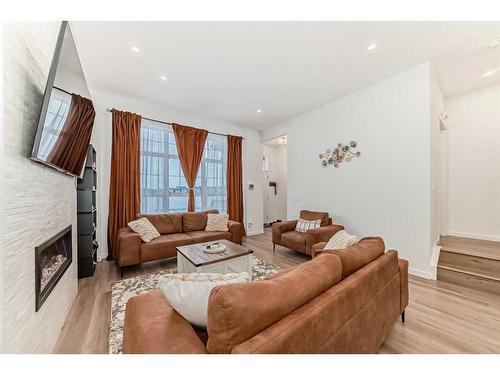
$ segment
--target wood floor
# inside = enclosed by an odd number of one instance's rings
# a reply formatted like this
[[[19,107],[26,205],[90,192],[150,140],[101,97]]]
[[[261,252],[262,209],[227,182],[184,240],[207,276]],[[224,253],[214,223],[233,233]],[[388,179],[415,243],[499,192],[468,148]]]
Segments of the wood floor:
[[[500,297],[491,294],[444,282],[427,280],[418,277],[410,276],[410,301],[406,313],[406,323],[397,322],[388,338],[381,348],[379,353],[500,353]],[[108,329],[110,322],[111,284],[120,278],[119,269],[111,262],[103,261],[98,264],[95,277],[79,280],[79,293],[63,327],[54,351],[58,353],[108,353]],[[271,233],[267,233],[246,238],[245,245],[254,250],[256,256],[285,268],[304,262],[308,257],[282,247],[277,247],[276,254],[272,254]],[[176,260],[169,260],[135,267],[125,272],[124,278],[133,277],[140,274],[153,272],[174,266]]]

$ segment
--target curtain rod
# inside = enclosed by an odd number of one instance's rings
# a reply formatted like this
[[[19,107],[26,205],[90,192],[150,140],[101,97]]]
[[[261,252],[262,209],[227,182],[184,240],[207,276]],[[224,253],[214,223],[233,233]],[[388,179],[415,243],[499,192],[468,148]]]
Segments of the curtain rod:
[[[57,89],[58,90],[62,91],[67,94],[72,95],[73,95],[72,93],[66,90],[61,88],[54,85],[53,88]]]
[[[173,125],[173,123],[163,121],[149,118],[147,117],[141,116],[141,118],[142,118],[149,121],[160,123],[168,125]],[[208,133],[217,135],[222,136],[227,136],[227,134],[218,133],[216,132],[208,131]],[[107,113],[108,112],[112,112],[112,110],[108,108],[106,108]],[[244,139],[246,138],[242,137],[240,138]]]

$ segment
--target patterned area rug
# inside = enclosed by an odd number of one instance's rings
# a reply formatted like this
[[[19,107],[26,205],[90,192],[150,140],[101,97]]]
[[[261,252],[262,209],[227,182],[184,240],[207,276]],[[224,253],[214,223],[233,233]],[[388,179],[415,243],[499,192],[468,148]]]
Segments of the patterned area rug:
[[[111,321],[109,333],[109,354],[119,354],[122,352],[123,338],[123,327],[126,303],[130,297],[149,292],[157,287],[158,279],[163,275],[170,273],[176,273],[176,268],[170,269],[151,274],[147,274],[114,282],[112,286],[111,311]],[[250,254],[253,263],[252,270],[252,277],[253,281],[260,280],[281,270],[278,266],[265,261]]]

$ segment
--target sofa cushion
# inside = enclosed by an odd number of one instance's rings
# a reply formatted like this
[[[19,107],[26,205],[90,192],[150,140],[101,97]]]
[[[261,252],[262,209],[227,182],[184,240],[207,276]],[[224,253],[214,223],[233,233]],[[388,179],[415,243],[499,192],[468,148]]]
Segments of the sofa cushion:
[[[294,231],[289,231],[291,232],[286,232],[281,235],[281,245],[291,249],[303,251],[305,251],[306,243],[306,235],[307,234]]]
[[[294,270],[275,278],[251,283],[219,286],[214,288],[210,294],[208,306],[208,351],[212,353],[230,353],[233,347],[249,339],[270,326],[334,285],[341,280],[342,271],[340,258],[330,254],[326,254],[297,266]]]
[[[137,217],[144,217],[148,219],[158,231],[161,234],[182,233],[182,214],[178,213],[173,213],[171,214],[142,214]]]
[[[241,273],[228,273],[224,274],[214,273],[192,273],[170,274],[161,277],[158,281],[158,286],[172,307],[195,327],[200,328],[206,328],[207,324],[207,307],[209,295],[212,289],[216,286],[239,283],[245,283],[249,281],[249,276],[247,272]]]
[[[160,234],[147,218],[142,218],[135,220],[128,223],[128,226],[131,230],[140,235],[142,241],[149,242],[154,239],[160,237]]]
[[[176,247],[179,246],[188,245],[193,243],[193,238],[183,233],[174,233],[172,234],[163,235],[160,237],[155,239],[148,243],[143,243],[141,247],[141,262],[163,259],[176,256]]]
[[[207,223],[208,218],[206,214],[211,213],[219,214],[218,210],[207,210],[209,211],[193,212],[186,212],[182,214],[182,220],[183,232],[196,231],[200,231],[205,230]]]
[[[232,235],[231,232],[216,232],[196,231],[192,231],[184,233],[193,239],[193,243],[199,243],[219,240],[223,239],[230,240],[232,239]]]
[[[321,219],[310,221],[302,219],[299,219],[296,224],[295,231],[303,233],[306,233],[308,230],[320,228],[321,224]]]
[[[342,273],[344,278],[352,274],[367,264],[384,254],[385,246],[383,239],[379,237],[365,237],[359,241],[356,245],[340,250],[329,250],[325,249],[322,253],[331,253],[340,256],[342,263]]]
[[[341,230],[334,234],[327,243],[324,248],[325,249],[333,250],[336,249],[344,249],[350,247],[354,245],[358,242],[358,238],[356,236],[348,234],[345,230]]]
[[[229,215],[227,214],[216,214],[208,213],[207,216],[207,224],[205,229],[206,231],[215,232],[219,232],[228,231],[228,225]]]
[[[329,213],[327,212],[318,212],[305,210],[301,210],[300,213],[300,218],[308,221],[321,220],[321,225],[322,227],[327,225],[330,223],[329,218]]]
[[[171,307],[166,299],[159,289],[153,290],[155,291],[130,298],[127,303],[125,315],[123,346],[123,353],[147,353],[151,354],[156,353],[174,353],[178,354],[183,353],[207,353],[206,348],[190,324]]]

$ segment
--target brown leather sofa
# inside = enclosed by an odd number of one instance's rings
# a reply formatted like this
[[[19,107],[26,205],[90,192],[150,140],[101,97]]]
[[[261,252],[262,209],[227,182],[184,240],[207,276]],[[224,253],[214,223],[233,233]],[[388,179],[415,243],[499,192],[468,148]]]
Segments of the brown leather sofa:
[[[276,223],[272,227],[272,232],[273,252],[275,251],[276,245],[280,245],[308,255],[313,256],[312,246],[317,243],[327,241],[337,232],[344,229],[344,227],[340,225],[332,224],[332,220],[329,216],[328,212],[319,212],[303,210],[300,213],[300,218],[308,221],[317,220],[321,220],[321,227],[316,229],[309,230],[305,233],[294,231],[298,220],[294,220]]]
[[[208,213],[218,213],[217,209],[200,212],[192,212],[150,215],[139,215],[138,218],[145,217],[152,223],[161,235],[161,236],[147,243],[141,241],[140,236],[127,227],[119,230],[117,242],[117,254],[116,258],[117,264],[121,267],[129,266],[151,261],[169,258],[176,256],[176,247],[190,244],[206,242],[225,239],[241,245],[244,234],[244,229],[243,224],[229,220],[227,232],[207,232],[205,229],[207,223]]]
[[[206,332],[197,331],[171,307],[159,289],[131,298],[127,303],[125,316],[123,349],[124,353],[375,353],[387,337],[398,318],[404,311],[408,303],[408,262],[398,259],[397,251],[391,250],[384,252],[384,244],[381,238],[364,238],[357,245],[341,251],[327,250],[320,251],[320,255],[311,260],[262,281],[220,286],[213,289],[208,301],[208,328]]]

